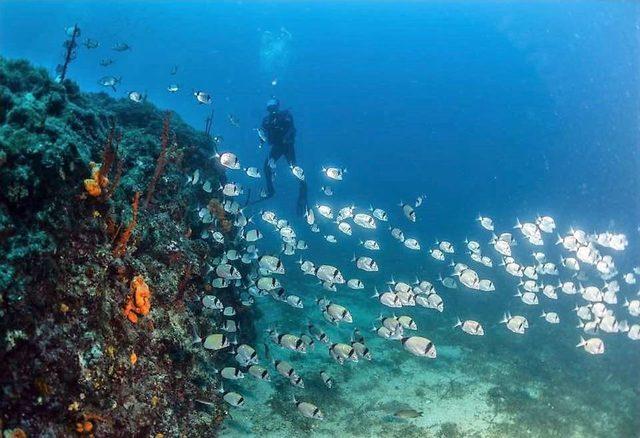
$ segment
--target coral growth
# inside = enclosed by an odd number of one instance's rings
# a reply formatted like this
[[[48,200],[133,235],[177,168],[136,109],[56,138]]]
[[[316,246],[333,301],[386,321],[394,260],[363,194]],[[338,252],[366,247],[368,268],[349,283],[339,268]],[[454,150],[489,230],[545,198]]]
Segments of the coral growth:
[[[83,182],[84,183],[84,187],[86,191],[90,196],[95,197],[99,197],[102,193],[102,188],[98,180],[92,177],[92,178],[85,179]]]
[[[133,278],[130,286],[131,294],[127,299],[124,310],[124,315],[133,323],[138,323],[138,317],[147,315],[150,311],[151,307],[151,292],[149,287],[144,280],[142,276],[138,275]]]
[[[127,226],[122,232],[118,238],[114,247],[113,252],[114,257],[122,257],[125,255],[130,238],[137,224],[139,204],[140,192],[136,192],[132,204],[132,216],[131,220]]]
[[[169,142],[171,113],[167,112],[164,118],[161,139],[161,149],[156,163],[156,167],[152,178],[148,188],[144,204],[144,209],[148,208],[155,190],[158,181],[164,170],[167,160],[167,150]]]
[[[84,184],[85,189],[90,196],[95,197],[100,197],[104,192],[104,200],[108,199],[115,191],[119,183],[122,171],[122,161],[119,161],[117,166],[116,177],[113,184],[109,187],[109,181],[108,176],[116,156],[116,151],[121,140],[121,136],[115,134],[115,126],[112,126],[107,139],[104,145],[103,154],[103,158],[101,166],[93,162],[89,163],[91,170],[91,178],[85,179]]]

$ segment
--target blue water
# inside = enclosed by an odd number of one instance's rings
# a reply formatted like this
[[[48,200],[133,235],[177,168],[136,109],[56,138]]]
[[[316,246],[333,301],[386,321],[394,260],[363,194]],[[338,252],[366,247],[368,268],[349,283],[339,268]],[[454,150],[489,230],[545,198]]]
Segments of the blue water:
[[[60,60],[59,48],[65,27],[77,21],[86,36],[102,42],[95,51],[81,50],[69,73],[86,90],[99,90],[96,80],[107,73],[123,77],[121,91],[146,91],[154,103],[174,110],[195,126],[202,126],[209,109],[194,104],[191,88],[210,90],[215,100],[217,130],[239,151],[256,154],[251,129],[260,122],[265,100],[273,93],[293,112],[299,131],[298,148],[301,163],[311,165],[330,162],[361,170],[360,177],[348,180],[348,193],[360,193],[369,186],[380,199],[396,201],[394,193],[427,193],[437,207],[428,215],[448,233],[460,228],[460,219],[479,213],[514,216],[546,209],[561,212],[566,222],[579,223],[589,216],[588,226],[607,226],[610,219],[632,229],[637,226],[638,158],[639,45],[637,39],[638,6],[632,2],[583,2],[572,4],[467,4],[367,2],[335,3],[304,2],[188,4],[109,2],[47,2],[34,8],[34,2],[0,2],[0,46],[3,56],[26,58],[52,70]],[[277,32],[283,26],[291,33],[286,70],[269,74],[259,65],[263,31]],[[134,49],[119,55],[108,48],[119,41],[127,41]],[[236,114],[245,129],[233,130],[225,120],[228,113]],[[184,87],[178,95],[169,95],[165,88],[174,80]],[[110,57],[117,61],[107,69],[97,65],[97,60]],[[168,74],[174,64],[181,66],[175,79]],[[308,171],[311,185],[318,186],[317,174]],[[277,87],[270,86],[273,78],[280,78]]]
[[[357,274],[382,288],[391,275],[410,281],[418,274],[433,281],[449,268],[435,263],[425,251],[436,238],[451,240],[458,250],[454,260],[463,262],[462,239],[476,237],[487,254],[489,236],[474,220],[479,213],[493,217],[498,231],[510,231],[517,218],[531,220],[539,213],[554,216],[561,234],[574,227],[589,231],[626,233],[630,246],[615,260],[622,274],[639,264],[640,184],[640,105],[640,6],[634,2],[509,3],[481,2],[218,2],[17,2],[3,0],[0,4],[0,55],[26,59],[53,72],[60,59],[65,27],[77,22],[86,36],[100,41],[100,49],[81,48],[67,75],[87,91],[104,91],[117,98],[132,90],[146,92],[152,103],[176,112],[195,128],[202,128],[211,108],[196,104],[191,89],[210,91],[214,100],[214,133],[224,136],[224,149],[236,152],[244,165],[262,166],[267,149],[258,149],[254,128],[260,125],[266,100],[274,94],[292,112],[296,122],[298,163],[306,169],[311,204],[322,201],[319,187],[327,183],[319,168],[328,164],[349,168],[345,180],[335,186],[334,206],[385,207],[393,222],[422,243],[421,253],[408,252],[381,229],[376,235],[384,249],[378,258],[380,275]],[[637,436],[638,377],[639,345],[621,335],[611,339],[605,358],[587,357],[573,347],[579,339],[571,296],[557,306],[563,311],[559,337],[547,326],[523,341],[495,324],[505,310],[523,309],[511,296],[517,283],[499,267],[479,271],[493,279],[502,295],[476,298],[442,290],[449,313],[441,315],[420,308],[410,309],[423,333],[439,333],[442,344],[463,345],[481,365],[493,360],[509,379],[522,379],[523,363],[532,367],[526,376],[550,393],[560,382],[567,397],[562,415],[582,410],[568,429],[573,437],[588,433],[577,424],[605,414],[613,436]],[[259,302],[269,316],[259,324],[300,331],[308,314],[319,317],[311,301],[324,293],[307,277],[295,272],[287,280],[308,301],[304,316],[281,303]],[[341,242],[332,246],[306,230],[302,233],[311,247],[304,257],[341,266],[353,276],[358,272],[348,263],[353,253],[363,253],[354,242],[367,234],[360,231],[347,240],[324,222],[323,233],[335,233]],[[275,199],[261,206],[292,220],[297,187],[283,163],[279,163]],[[449,329],[457,314],[486,320],[492,340],[467,339]],[[366,329],[383,308],[369,299],[345,296]],[[407,223],[396,204],[427,194],[416,225]],[[535,437],[554,428],[540,418],[548,413],[544,408],[528,402]],[[230,435],[257,433],[250,415],[241,418],[227,430]],[[96,81],[106,74],[123,77],[117,93],[100,86]],[[418,370],[424,362],[393,353],[380,368],[402,359]],[[554,236],[545,236],[547,255],[560,263]],[[266,231],[265,252],[276,251],[281,243]],[[122,40],[133,46],[131,52],[117,53],[109,48]],[[483,436],[516,436],[506,429],[476,432]],[[319,435],[335,433],[342,423],[335,421],[324,426]],[[540,306],[530,311],[532,321],[540,327]],[[623,285],[622,296],[635,296],[636,286]],[[521,245],[516,256],[525,259],[533,248]],[[179,93],[169,94],[165,87],[174,82],[182,86]],[[107,68],[98,65],[99,59],[111,57],[116,62]],[[344,388],[342,414],[352,406]],[[351,379],[366,378],[368,371],[363,366]],[[285,259],[289,272],[298,270],[293,258]],[[238,118],[240,129],[227,122],[228,113]],[[258,406],[266,400],[255,394],[248,399]],[[362,420],[374,436],[379,425]],[[372,340],[383,352],[390,341]],[[251,185],[241,174],[230,178]],[[168,74],[174,65],[180,66],[175,77]],[[445,353],[443,363],[457,366]],[[607,425],[592,433],[604,436]],[[350,327],[335,336],[348,337]],[[374,398],[386,396],[369,388]],[[584,400],[594,400],[590,411]],[[606,401],[599,397],[606,388]]]

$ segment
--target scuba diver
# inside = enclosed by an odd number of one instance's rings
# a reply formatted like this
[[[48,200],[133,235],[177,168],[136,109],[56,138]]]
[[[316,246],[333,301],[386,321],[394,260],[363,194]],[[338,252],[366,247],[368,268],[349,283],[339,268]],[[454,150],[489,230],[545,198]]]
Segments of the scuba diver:
[[[273,197],[275,193],[273,182],[273,173],[277,160],[284,155],[290,167],[296,166],[296,161],[294,145],[296,132],[292,115],[288,110],[280,110],[280,104],[277,98],[272,98],[267,102],[266,109],[268,113],[263,119],[261,128],[265,138],[266,142],[270,144],[271,148],[269,155],[264,164],[264,173],[266,181],[266,199]],[[299,179],[299,191],[296,208],[298,215],[304,215],[307,208],[307,185],[305,181]]]

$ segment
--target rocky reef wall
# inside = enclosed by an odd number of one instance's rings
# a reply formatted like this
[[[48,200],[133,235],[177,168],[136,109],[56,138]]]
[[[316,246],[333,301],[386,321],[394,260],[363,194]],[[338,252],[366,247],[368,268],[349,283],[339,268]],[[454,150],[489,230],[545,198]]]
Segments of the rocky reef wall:
[[[225,174],[212,157],[215,145],[212,139],[186,125],[177,115],[164,112],[149,104],[82,92],[73,81],[54,82],[44,70],[32,67],[28,62],[0,59],[0,364],[0,428],[9,436],[211,436],[226,413],[215,394],[214,353],[204,350],[193,338],[216,325],[215,315],[206,314],[199,301],[206,286],[206,259],[220,255],[225,246],[200,238],[203,230],[224,229],[231,240],[235,231],[229,223],[202,224],[197,211],[217,197],[216,190]],[[184,181],[197,169],[215,188],[209,193]],[[224,292],[227,302],[238,301],[232,288]],[[212,404],[197,403],[196,399],[209,400]],[[238,319],[252,320],[247,313]]]

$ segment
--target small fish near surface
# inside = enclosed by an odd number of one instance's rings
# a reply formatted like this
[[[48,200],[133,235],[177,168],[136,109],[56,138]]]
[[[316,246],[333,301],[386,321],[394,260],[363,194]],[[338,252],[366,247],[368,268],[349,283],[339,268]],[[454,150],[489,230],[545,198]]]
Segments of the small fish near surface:
[[[119,42],[112,47],[112,50],[120,52],[125,52],[123,51],[131,50],[131,46],[124,42]]]
[[[322,186],[321,188],[321,192],[322,192],[327,196],[333,196],[334,193],[332,188],[329,186]]]
[[[193,94],[195,98],[198,102],[199,104],[203,104],[210,105],[212,102],[212,98],[210,94],[203,91],[194,91]]]
[[[408,220],[412,222],[416,222],[416,215],[414,207],[408,204],[404,204],[403,202],[400,202],[399,206],[400,206],[402,210],[404,215]]]
[[[90,38],[87,38],[83,43],[84,46],[88,49],[94,49],[99,47],[99,42]]]
[[[115,86],[119,85],[122,79],[121,77],[115,78],[117,77],[111,76],[105,76],[100,79],[99,79],[98,83],[103,86],[112,88],[114,92],[117,91]]]
[[[343,180],[343,177],[347,170],[346,168],[328,167],[323,167],[322,172],[329,178],[336,181],[340,181]]]
[[[132,101],[137,103],[141,103],[145,101],[147,96],[146,95],[136,91],[133,91],[128,93],[128,98]]]

